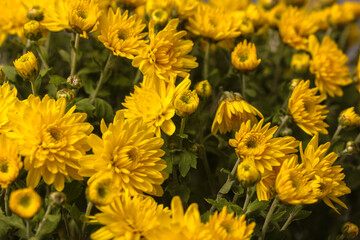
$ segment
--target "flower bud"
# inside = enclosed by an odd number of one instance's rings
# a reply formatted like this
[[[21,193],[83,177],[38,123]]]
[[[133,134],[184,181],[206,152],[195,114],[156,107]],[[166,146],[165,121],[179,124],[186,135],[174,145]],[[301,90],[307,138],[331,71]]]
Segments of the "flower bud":
[[[65,98],[67,102],[68,102],[72,101],[75,97],[75,95],[73,91],[70,89],[67,88],[59,90],[56,94],[56,98],[58,99],[63,98]]]
[[[18,73],[24,80],[28,79],[32,81],[36,80],[35,79],[35,77],[38,73],[38,61],[34,54],[31,52],[27,52],[27,53],[23,55],[18,59],[16,59],[13,63]]]
[[[10,210],[19,216],[27,219],[33,217],[37,212],[40,209],[42,202],[41,198],[36,191],[35,191],[31,188],[23,188],[25,189],[20,189],[12,192],[10,196],[9,202],[9,206]]]
[[[293,55],[291,61],[291,69],[296,73],[303,73],[307,72],[308,69],[310,64],[310,56],[306,53],[297,53]]]
[[[57,205],[63,205],[65,203],[66,199],[66,195],[64,193],[60,192],[52,192],[49,197],[51,201]]]
[[[113,180],[111,176],[105,176],[105,175],[98,178],[89,183],[86,194],[90,201],[96,205],[101,206],[107,205],[111,203],[116,195],[118,191],[113,183]]]
[[[291,82],[290,86],[289,87],[289,88],[291,91],[295,89],[294,88],[298,85],[301,80],[299,79],[293,79]]]
[[[68,77],[66,82],[69,88],[74,89],[79,89],[82,85],[82,80],[78,77],[74,75],[75,76],[70,76]]]
[[[346,222],[342,227],[342,232],[346,239],[353,239],[357,236],[359,231],[358,226],[350,222]]]
[[[33,6],[35,7],[30,8],[28,12],[27,17],[31,20],[42,21],[44,17],[44,14],[43,9],[38,6]]]
[[[195,90],[191,91],[192,90],[186,90],[177,95],[174,101],[174,105],[176,110],[176,114],[181,117],[188,116],[186,115],[191,115],[197,108],[199,103],[199,99],[197,94]]]
[[[195,85],[195,89],[198,95],[203,98],[207,98],[207,97],[211,96],[212,90],[212,88],[208,80],[203,80]]]
[[[237,176],[241,184],[245,187],[253,186],[253,185],[257,183],[260,179],[261,178],[260,173],[255,164],[254,159],[253,157],[247,157],[238,165],[237,172]]]
[[[167,12],[165,10],[161,9],[157,9],[153,11],[151,15],[151,19],[154,20],[155,24],[156,25],[160,25],[162,26],[166,24],[168,20],[169,16]]]
[[[349,141],[346,143],[346,147],[345,150],[346,148],[346,153],[351,154],[353,154],[354,153],[356,149],[356,145],[354,141]]]
[[[39,22],[34,20],[32,20],[30,21],[24,25],[24,33],[25,37],[31,40],[35,41],[39,40],[42,36],[42,28]]]
[[[338,116],[338,121],[342,126],[343,127],[353,127],[360,126],[360,116],[354,112],[354,107],[352,107],[347,109],[346,109],[340,113],[339,118]]]

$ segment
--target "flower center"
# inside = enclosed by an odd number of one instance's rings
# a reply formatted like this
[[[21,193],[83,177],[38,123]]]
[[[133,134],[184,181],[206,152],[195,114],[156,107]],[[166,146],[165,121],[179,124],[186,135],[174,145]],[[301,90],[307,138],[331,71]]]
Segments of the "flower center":
[[[97,191],[98,195],[102,198],[105,198],[108,194],[108,190],[105,185],[99,185],[97,189]]]
[[[0,172],[5,173],[7,173],[9,168],[8,164],[7,163],[3,163],[0,167]]]
[[[246,51],[241,51],[243,52],[239,52],[238,54],[239,60],[242,62],[246,62],[244,61],[248,60],[248,52]]]
[[[229,234],[230,234],[234,231],[233,226],[233,225],[230,221],[226,221],[226,220],[224,221],[220,223],[222,224],[220,224],[223,229]]]
[[[255,139],[251,139],[246,143],[248,144],[246,144],[248,148],[256,148],[257,147],[257,143]]]
[[[85,19],[87,18],[87,11],[86,11],[83,9],[78,9],[76,13],[80,18]]]
[[[122,28],[123,29],[119,29],[117,34],[119,39],[121,40],[125,40],[129,38],[131,35],[131,31],[130,29],[126,29]]]
[[[60,139],[61,141],[62,135],[59,129],[55,128],[50,128],[49,131],[49,133],[53,140],[55,140],[55,142],[59,141]]]
[[[129,160],[136,162],[139,158],[139,151],[137,147],[135,147],[131,148],[127,153],[127,157],[128,155]]]
[[[31,200],[30,196],[26,195],[24,196],[22,196],[19,201],[19,204],[24,207],[26,208],[29,207],[30,203],[31,205]]]

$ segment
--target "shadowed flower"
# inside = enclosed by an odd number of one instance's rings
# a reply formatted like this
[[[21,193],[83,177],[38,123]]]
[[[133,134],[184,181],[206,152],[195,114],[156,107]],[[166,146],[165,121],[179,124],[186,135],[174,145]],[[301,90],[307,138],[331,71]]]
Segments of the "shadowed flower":
[[[30,218],[34,216],[37,212],[41,206],[42,202],[41,197],[31,188],[27,188],[23,189],[20,189],[15,191],[10,194],[9,205],[10,210],[22,218]]]
[[[354,107],[350,107],[350,108],[343,110],[340,114],[338,120],[341,125],[345,127],[351,127],[360,126],[360,116],[354,111]]]
[[[208,80],[204,80],[200,82],[199,82],[195,85],[195,89],[197,93],[200,97],[205,98],[211,96],[212,90],[212,88]]]

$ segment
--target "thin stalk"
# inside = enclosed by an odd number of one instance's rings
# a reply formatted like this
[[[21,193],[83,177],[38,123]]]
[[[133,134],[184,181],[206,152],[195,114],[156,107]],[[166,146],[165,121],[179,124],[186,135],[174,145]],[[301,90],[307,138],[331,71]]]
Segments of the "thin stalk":
[[[208,161],[205,147],[202,147],[202,157],[201,157],[204,168],[208,181],[209,186],[211,191],[211,194],[214,195],[216,194],[216,190],[215,190],[213,178],[212,176],[210,167]]]
[[[91,201],[89,201],[87,205],[86,212],[85,211],[85,216],[91,215],[90,214],[90,213],[92,209],[93,205]],[[81,233],[81,239],[85,239],[85,235],[86,221],[84,221],[82,226]]]
[[[354,142],[356,143],[360,142],[360,132],[355,139]]]
[[[281,120],[281,122],[277,130],[274,135],[274,137],[276,137],[280,134],[280,130],[284,127],[287,122],[289,118],[288,114],[287,116],[286,114]]]
[[[45,213],[38,227],[36,232],[35,237],[37,237],[41,230],[44,225],[45,222],[47,217],[49,214],[52,208],[53,204],[51,203],[50,203],[47,208]]]
[[[241,73],[242,81],[242,96],[244,100],[247,100],[246,95],[246,82],[247,78],[246,80],[246,75],[245,73]]]
[[[208,40],[207,44],[204,58],[204,65],[203,72],[204,70],[203,74],[204,80],[208,80],[209,67],[209,63],[210,49],[211,44]]]
[[[43,65],[45,68],[49,68],[49,66],[46,61],[40,50],[40,47],[38,43],[36,41],[36,48],[39,56],[41,60]]]
[[[78,51],[79,45],[79,40],[80,38],[79,33],[74,33],[72,41],[74,41],[74,47],[71,48],[71,71],[70,76],[73,76],[75,74],[76,68],[76,56]]]
[[[37,94],[36,95],[35,81],[31,80],[33,81],[30,81],[31,86],[33,95],[36,96]]]
[[[233,198],[232,203],[235,203],[235,205],[239,197],[239,194],[235,193]]]
[[[135,85],[139,82],[141,75],[141,71],[138,69],[135,77],[133,81],[133,85]]]
[[[332,143],[336,142],[336,139],[340,133],[342,129],[342,127],[339,123],[337,127],[337,128],[330,141]]]
[[[97,84],[95,91],[91,94],[90,99],[90,103],[93,104],[100,89],[102,85],[106,75],[109,69],[111,64],[112,54],[110,51],[104,68],[100,75],[100,77]]]
[[[180,128],[179,135],[183,135],[184,133],[186,122],[186,117],[182,117],[181,119],[181,123]],[[180,136],[179,144],[179,148],[182,149],[183,138],[184,137]]]
[[[64,211],[63,207],[61,210],[61,216],[64,222],[65,227],[66,231],[68,237],[70,237],[69,224],[66,214]]]
[[[284,224],[280,231],[285,231],[292,221],[294,216],[294,210],[292,210],[288,218]]]
[[[243,209],[244,212],[246,212],[248,205],[249,205],[252,194],[251,193],[251,188],[249,187],[247,187],[246,196],[244,204],[242,209]]]
[[[265,238],[265,237],[267,230],[268,227],[272,216],[275,210],[278,203],[279,203],[279,200],[276,196],[266,216],[264,224],[262,229],[261,238],[260,236],[259,240],[264,240]]]
[[[25,220],[26,228],[26,235],[27,239],[30,239],[30,226],[29,219],[27,219]]]
[[[5,190],[4,203],[5,201],[4,205],[5,203],[5,212],[6,216],[10,216],[9,205],[9,199],[10,191],[8,186]]]
[[[237,168],[241,161],[241,158],[238,158],[231,172],[228,176],[227,180],[223,186],[228,184],[232,181],[233,181]],[[217,194],[216,201],[216,202],[224,195],[221,191],[222,187],[221,187]],[[213,212],[215,210],[215,206],[213,204],[210,209],[210,212]]]

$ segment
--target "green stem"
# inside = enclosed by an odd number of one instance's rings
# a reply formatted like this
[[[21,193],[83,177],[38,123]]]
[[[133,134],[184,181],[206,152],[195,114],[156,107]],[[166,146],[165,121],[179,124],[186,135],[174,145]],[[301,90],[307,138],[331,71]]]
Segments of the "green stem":
[[[28,240],[30,239],[30,226],[29,219],[27,219],[25,220],[26,228],[26,236]]]
[[[44,56],[43,56],[41,51],[40,48],[39,44],[36,42],[36,46],[38,54],[41,60],[43,65],[45,68],[49,68],[49,66],[45,60]]]
[[[32,90],[33,95],[36,96],[37,94],[36,95],[35,81],[34,80],[30,80],[30,82]]]
[[[287,122],[289,118],[288,114],[287,116],[286,114],[283,118],[282,116],[281,122],[278,128],[273,137],[277,137],[280,133],[280,130],[284,127]]]
[[[4,202],[5,206],[5,212],[6,216],[10,216],[9,205],[9,199],[10,191],[8,186],[5,190],[5,194],[4,198],[5,204]]]
[[[92,209],[93,205],[91,201],[89,201],[87,205],[86,211],[85,213],[85,217],[90,215],[90,213]],[[86,221],[84,221],[82,226],[81,233],[81,239],[85,239],[85,235]]]
[[[203,72],[204,70],[203,74],[204,80],[208,80],[209,64],[210,48],[211,44],[208,40],[207,44],[204,58],[204,67]]]
[[[232,203],[236,204],[237,201],[239,197],[239,194],[235,193],[233,198]]]
[[[290,214],[288,218],[284,224],[280,231],[285,231],[292,221],[294,216],[294,209],[295,209],[294,207]]]
[[[264,224],[262,229],[261,236],[259,239],[260,240],[264,240],[265,238],[265,237],[267,230],[268,227],[272,216],[275,210],[278,203],[279,203],[279,200],[276,196],[266,216]]]
[[[74,41],[74,47],[71,48],[71,71],[70,76],[73,76],[75,74],[76,68],[76,56],[78,51],[79,45],[79,40],[80,38],[79,33],[74,33],[72,41]]]
[[[249,187],[247,187],[246,196],[245,201],[243,207],[243,211],[246,212],[248,205],[249,205],[252,194],[251,193],[251,188]]]
[[[233,182],[233,181],[237,168],[241,161],[241,158],[238,158],[231,172],[228,176],[227,180],[224,185],[220,188],[219,192],[217,193],[216,202],[224,195],[221,191],[222,187],[229,184],[233,185],[230,183]],[[210,209],[210,212],[214,212],[215,208],[215,205],[212,205]]]
[[[53,204],[51,203],[50,203],[47,208],[45,213],[38,227],[36,232],[35,237],[38,236],[38,235],[40,232],[42,228],[43,227],[47,217],[49,214],[52,208]]]
[[[354,142],[356,143],[360,142],[360,132],[355,139]]]
[[[179,133],[180,137],[179,148],[182,149],[183,137],[181,135],[185,134],[184,133],[186,122],[186,117],[182,117],[181,120],[180,130]]]
[[[94,91],[91,95],[90,98],[90,103],[93,104],[100,89],[107,74],[111,64],[110,65],[113,54],[110,51],[104,68],[100,75],[100,77],[97,83],[96,89]]]
[[[342,127],[339,123],[337,127],[337,128],[330,141],[331,143],[335,143],[336,141],[336,139],[340,133],[342,129]]]
[[[64,222],[65,227],[66,231],[67,237],[70,237],[69,223],[67,217],[66,212],[65,214],[63,207],[61,210],[61,216]]]
[[[245,73],[241,73],[242,81],[242,96],[244,100],[248,99],[246,97],[246,82],[247,78],[246,80],[246,75]]]
[[[138,69],[135,77],[133,83],[133,85],[135,85],[139,82],[141,75],[141,71]]]
[[[201,157],[204,168],[208,181],[208,182],[212,195],[214,195],[216,194],[216,190],[215,190],[213,178],[212,176],[210,167],[208,161],[205,147],[202,147],[202,157]]]

